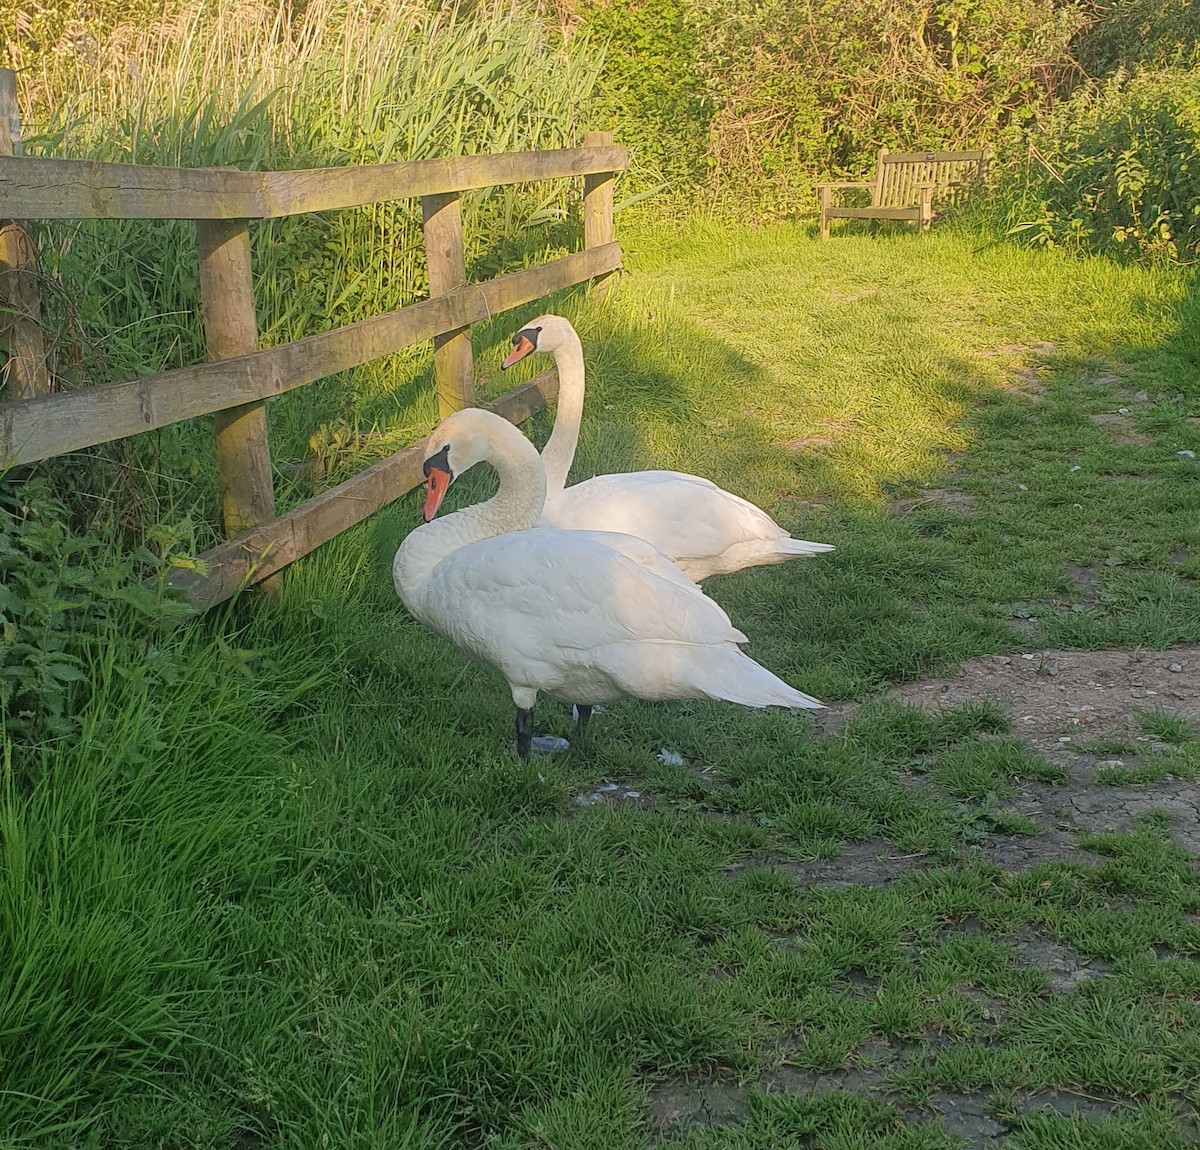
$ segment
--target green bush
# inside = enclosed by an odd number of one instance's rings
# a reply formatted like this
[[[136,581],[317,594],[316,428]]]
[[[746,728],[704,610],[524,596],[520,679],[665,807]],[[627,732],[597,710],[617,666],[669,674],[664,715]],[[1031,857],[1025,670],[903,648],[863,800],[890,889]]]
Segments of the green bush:
[[[713,112],[713,151],[718,182],[734,196],[777,212],[812,205],[812,179],[818,172],[858,175],[871,169],[880,144],[896,148],[970,147],[993,143],[1001,130],[1024,123],[1047,93],[1054,90],[1067,63],[1067,46],[1083,19],[1074,7],[1055,8],[1032,0],[950,0],[932,7],[914,0],[867,0],[853,6],[831,0],[697,0],[697,18],[704,24],[702,67]]]
[[[1200,255],[1200,68],[1155,70],[1116,76],[1098,88],[1081,91],[1030,135],[1035,148],[1024,194],[1023,215],[1012,228],[1039,243],[1080,251],[1101,251],[1139,259],[1194,259]]]
[[[1105,78],[1120,70],[1130,71],[1136,66],[1164,66],[1194,63],[1200,42],[1200,7],[1191,0],[1111,0],[1102,7],[1096,7],[1097,16],[1077,36],[1073,54],[1088,75],[1097,78]]]
[[[180,541],[169,528],[158,528],[155,534],[163,548],[158,556],[146,548],[127,558],[116,558],[99,536],[78,536],[67,526],[65,510],[44,480],[0,485],[0,706],[6,735],[26,743],[69,734],[76,729],[75,705],[88,692],[82,651],[90,636],[117,624],[130,643],[129,662],[142,660],[146,652],[130,628],[131,616],[154,621],[186,612],[186,606],[164,598],[161,580],[157,588],[143,587],[138,578],[146,570],[162,570],[172,562],[171,550]]]
[[[597,83],[593,117],[596,123],[613,130],[619,142],[629,147],[631,155],[631,188],[635,191],[666,183],[674,194],[690,197],[707,176],[709,118],[704,83],[695,65],[703,50],[700,31],[685,0],[585,0],[575,10],[584,27],[605,49],[604,64]]]

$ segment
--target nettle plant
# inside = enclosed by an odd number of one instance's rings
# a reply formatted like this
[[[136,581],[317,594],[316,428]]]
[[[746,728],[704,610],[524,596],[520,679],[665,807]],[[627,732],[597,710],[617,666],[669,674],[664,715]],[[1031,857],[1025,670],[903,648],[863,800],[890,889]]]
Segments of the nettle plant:
[[[84,651],[90,639],[100,637],[137,646],[142,642],[135,628],[110,626],[137,618],[152,623],[191,612],[189,607],[164,593],[166,568],[190,562],[176,553],[183,536],[170,528],[156,533],[150,545],[118,559],[98,536],[77,534],[69,527],[65,510],[44,479],[0,486],[0,707],[7,736],[27,741],[70,734],[75,728],[75,705],[87,691]],[[147,587],[141,579],[148,570],[158,574]]]
[[[1099,88],[1080,93],[1041,127],[1033,139],[1042,158],[1032,178],[1041,203],[1036,217],[1015,226],[1041,243],[1074,249],[1107,251],[1137,259],[1193,260],[1200,255],[1200,68],[1163,70],[1116,76]]]

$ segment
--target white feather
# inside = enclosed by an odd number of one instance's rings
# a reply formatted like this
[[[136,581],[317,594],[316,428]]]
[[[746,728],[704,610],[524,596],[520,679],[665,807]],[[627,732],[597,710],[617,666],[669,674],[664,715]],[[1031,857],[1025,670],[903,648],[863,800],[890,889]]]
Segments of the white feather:
[[[679,472],[658,470],[601,475],[566,488],[566,480],[575,454],[582,417],[585,388],[583,352],[578,336],[566,318],[546,314],[528,324],[524,330],[537,329],[536,349],[553,354],[559,379],[559,394],[554,430],[542,453],[547,475],[547,498],[541,525],[565,528],[621,532],[644,539],[675,562],[691,580],[833,551],[833,546],[793,538],[758,507],[703,478]]]
[[[496,666],[508,680],[516,706],[529,709],[540,692],[569,702],[595,704],[627,696],[645,699],[719,698],[752,707],[816,708],[823,704],[792,688],[737,649],[746,637],[734,627],[725,612],[645,541],[625,536],[530,526],[542,511],[546,478],[537,452],[521,433],[500,417],[474,408],[450,416],[429,439],[429,457],[449,445],[448,459],[456,474],[482,459],[494,464],[501,478],[495,498],[413,530],[398,550],[393,567],[396,590],[415,617],[476,658]]]

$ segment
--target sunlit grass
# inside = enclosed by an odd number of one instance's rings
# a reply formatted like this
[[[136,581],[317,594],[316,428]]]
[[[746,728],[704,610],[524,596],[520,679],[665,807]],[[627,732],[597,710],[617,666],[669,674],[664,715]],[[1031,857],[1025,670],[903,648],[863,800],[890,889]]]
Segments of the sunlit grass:
[[[1010,790],[1061,776],[1008,738],[1006,715],[984,705],[932,713],[868,703],[832,738],[815,737],[806,716],[750,714],[715,704],[614,704],[567,756],[523,765],[507,753],[512,703],[497,673],[469,662],[403,614],[390,583],[391,555],[420,516],[410,495],[287,571],[280,603],[240,603],[157,643],[155,658],[133,669],[96,654],[97,691],[79,742],[18,753],[0,808],[0,1034],[1,1141],[20,1146],[598,1147],[631,1150],[653,1142],[644,1107],[648,1085],[684,1073],[746,1081],[784,1056],[799,1073],[869,1065],[872,1043],[901,1051],[878,1097],[820,1090],[768,1095],[747,1085],[748,1111],[733,1125],[679,1136],[687,1149],[876,1146],[913,1150],[956,1145],[934,1114],[903,1109],[942,1091],[980,1090],[1027,1150],[1185,1144],[1172,1108],[1198,1099],[1196,870],[1157,824],[1085,843],[1091,855],[1011,874],[972,855],[976,845],[1039,827],[1001,806]],[[589,397],[576,473],[664,465],[700,472],[762,503],[798,534],[838,544],[833,555],[711,582],[758,658],[803,689],[834,701],[976,654],[1046,644],[1162,643],[1200,637],[1196,578],[1197,484],[1174,451],[1195,444],[1194,310],[1188,277],[990,247],[968,235],[846,237],[822,246],[800,228],[628,239],[634,271],[602,305],[574,292],[476,330],[482,394],[495,394],[542,364],[499,376],[498,359],[520,321],[552,305],[578,323],[588,357]],[[345,405],[313,408],[359,432],[343,471],[433,422],[427,363],[415,355],[346,381]],[[811,883],[802,868],[854,845],[909,859],[915,869],[889,884],[833,887]],[[1068,945],[1107,971],[1068,994],[1020,954],[1022,929]],[[1107,1121],[1005,1109],[1019,1092],[1052,1088],[1104,1095],[1117,1108]],[[1124,405],[1123,388],[1153,393],[1133,414],[1148,444],[1115,446],[1087,415]],[[577,808],[571,797],[605,778],[629,781],[655,803]],[[308,451],[303,419],[272,406],[284,459]],[[1178,723],[1147,713],[1146,731],[1181,743],[1169,759],[1184,762],[1195,746]],[[1011,391],[1015,368],[1036,368],[1044,396]],[[1068,579],[1067,561],[1098,570],[1088,596]],[[972,501],[892,503],[953,486]],[[539,725],[567,734],[566,709],[545,703]],[[469,476],[450,497],[477,499],[493,481]]]

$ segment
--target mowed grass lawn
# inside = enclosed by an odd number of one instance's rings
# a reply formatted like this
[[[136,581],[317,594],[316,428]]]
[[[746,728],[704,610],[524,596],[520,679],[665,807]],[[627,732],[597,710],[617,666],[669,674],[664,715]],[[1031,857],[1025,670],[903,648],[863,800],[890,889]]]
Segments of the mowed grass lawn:
[[[610,706],[570,754],[524,765],[507,753],[513,706],[500,676],[465,660],[406,616],[391,590],[390,557],[419,514],[412,495],[288,571],[279,604],[241,604],[155,642],[138,669],[118,668],[100,643],[90,673],[96,689],[79,738],[5,778],[0,808],[0,1147],[637,1148],[668,1138],[681,1148],[949,1148],[963,1143],[939,1113],[963,1099],[1024,1150],[1194,1146],[1187,1112],[1200,1097],[1200,896],[1196,870],[1161,819],[1085,843],[1091,854],[1011,872],[983,859],[993,835],[1040,831],[1005,806],[1015,781],[1062,779],[1007,734],[1004,713],[978,704],[937,714],[871,703],[833,736],[815,734],[809,718],[702,704]],[[837,544],[833,555],[713,581],[708,588],[751,638],[750,653],[800,688],[829,701],[851,700],[985,652],[1200,641],[1200,462],[1200,384],[1200,312],[1194,276],[1023,251],[958,232],[854,234],[820,245],[801,227],[627,236],[631,269],[606,302],[551,301],[577,323],[587,349],[590,397],[575,475],[658,465],[703,473],[768,508],[796,534]],[[860,843],[922,861],[889,883],[822,885],[805,867]],[[725,1125],[656,1125],[647,1098],[681,1082],[737,1095]],[[362,410],[382,428],[430,421],[419,365]],[[1066,987],[1024,957],[1016,939],[1033,937],[1096,964],[1097,975]],[[485,394],[514,384],[496,370],[509,334],[544,304],[476,333]],[[1148,724],[1175,745],[1176,774],[1200,767],[1195,731],[1160,718]],[[612,778],[643,798],[578,807],[573,798]],[[458,504],[481,497],[490,481],[473,475],[451,490]],[[538,725],[566,734],[570,716],[548,701]],[[1091,1109],[1026,1103],[1067,1094],[1093,1101]],[[1101,572],[1085,590],[1071,579],[1072,564]]]

